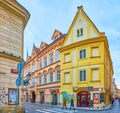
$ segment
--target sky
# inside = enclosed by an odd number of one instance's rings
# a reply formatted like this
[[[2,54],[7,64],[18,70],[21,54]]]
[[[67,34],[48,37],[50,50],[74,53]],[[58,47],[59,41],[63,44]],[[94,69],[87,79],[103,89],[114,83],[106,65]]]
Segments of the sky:
[[[47,42],[49,45],[52,41],[51,38],[53,33],[55,29],[57,29],[63,33],[67,33],[68,30],[72,22],[77,11],[77,7],[82,5],[84,8],[84,10],[89,17],[93,22],[99,30],[101,32],[105,32],[106,35],[108,40],[110,52],[113,64],[114,71],[114,75],[115,81],[119,89],[120,87],[120,74],[119,76],[120,70],[120,48],[119,50],[120,44],[120,0],[16,0],[29,11],[30,15],[31,15],[27,25],[24,32],[24,58],[26,58],[27,52],[27,47],[28,49],[28,54],[31,55],[32,48],[33,46],[33,42],[38,48],[40,45],[41,41]]]

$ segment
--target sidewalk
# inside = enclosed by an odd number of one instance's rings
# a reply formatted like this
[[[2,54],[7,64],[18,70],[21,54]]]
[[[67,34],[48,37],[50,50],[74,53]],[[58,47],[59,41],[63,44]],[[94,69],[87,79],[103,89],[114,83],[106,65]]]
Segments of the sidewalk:
[[[82,110],[95,111],[100,111],[112,109],[113,106],[111,104],[106,107],[104,108],[96,108],[82,107],[75,107],[75,110]],[[26,102],[24,103],[29,103],[34,105],[35,104],[42,106],[53,108],[62,108],[62,105],[57,105],[45,104],[41,104],[37,102],[35,103],[30,102]],[[68,109],[71,107],[67,106]]]

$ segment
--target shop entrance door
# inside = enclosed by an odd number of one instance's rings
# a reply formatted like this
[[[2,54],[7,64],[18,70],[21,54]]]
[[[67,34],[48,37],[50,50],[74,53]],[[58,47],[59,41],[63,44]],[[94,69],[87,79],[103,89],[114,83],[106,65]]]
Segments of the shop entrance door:
[[[54,93],[52,95],[52,101],[53,105],[57,105],[57,95],[58,94]]]
[[[90,93],[86,91],[84,92],[79,92],[77,95],[77,107],[88,107],[90,97]]]

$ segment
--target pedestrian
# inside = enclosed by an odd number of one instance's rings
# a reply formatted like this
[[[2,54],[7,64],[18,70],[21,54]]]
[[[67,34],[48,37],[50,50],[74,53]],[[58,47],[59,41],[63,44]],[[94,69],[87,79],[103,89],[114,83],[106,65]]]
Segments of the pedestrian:
[[[89,107],[92,108],[93,106],[93,101],[91,99],[89,102]]]
[[[67,110],[66,102],[66,98],[64,96],[63,101],[63,108],[61,109],[64,109],[64,106]]]
[[[113,106],[114,101],[114,97],[112,97],[111,102]]]
[[[75,100],[71,99],[70,104],[70,111],[72,106],[75,111],[74,105],[74,101]]]

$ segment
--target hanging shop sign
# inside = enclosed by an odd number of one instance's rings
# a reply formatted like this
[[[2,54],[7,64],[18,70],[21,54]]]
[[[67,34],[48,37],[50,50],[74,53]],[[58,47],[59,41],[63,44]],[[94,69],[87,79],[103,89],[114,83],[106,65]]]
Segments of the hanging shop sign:
[[[17,69],[13,69],[12,67],[11,72],[11,73],[18,74],[18,70]]]

